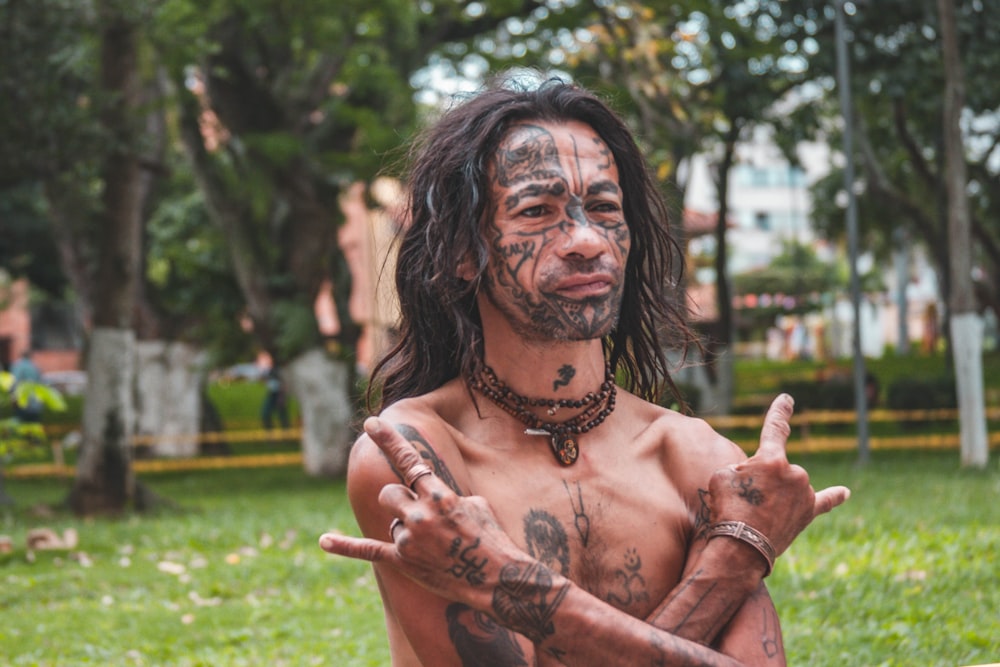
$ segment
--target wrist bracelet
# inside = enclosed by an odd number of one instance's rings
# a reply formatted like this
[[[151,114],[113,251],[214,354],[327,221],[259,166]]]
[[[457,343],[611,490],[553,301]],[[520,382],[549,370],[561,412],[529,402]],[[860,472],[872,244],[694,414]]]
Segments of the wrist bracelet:
[[[772,572],[776,556],[774,548],[766,536],[759,531],[741,521],[723,521],[709,525],[707,532],[707,539],[722,536],[731,537],[744,542],[752,546],[765,558],[767,566],[763,577],[767,577]]]

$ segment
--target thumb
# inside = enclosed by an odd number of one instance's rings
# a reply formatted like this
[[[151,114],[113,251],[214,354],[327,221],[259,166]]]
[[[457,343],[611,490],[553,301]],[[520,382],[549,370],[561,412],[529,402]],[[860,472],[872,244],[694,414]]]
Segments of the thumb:
[[[850,497],[851,493],[850,489],[844,486],[834,486],[819,491],[815,494],[814,517],[828,512],[847,501]]]
[[[371,562],[380,562],[386,560],[390,557],[394,545],[374,539],[353,537],[335,533],[325,533],[319,539],[319,546],[328,553]]]

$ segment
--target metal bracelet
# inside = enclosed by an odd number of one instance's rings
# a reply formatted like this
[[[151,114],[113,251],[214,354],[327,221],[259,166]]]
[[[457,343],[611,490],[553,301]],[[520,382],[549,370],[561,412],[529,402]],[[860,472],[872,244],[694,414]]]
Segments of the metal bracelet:
[[[765,559],[767,566],[764,577],[768,576],[773,570],[776,557],[774,547],[763,533],[741,521],[723,521],[710,525],[706,531],[708,539],[720,536],[730,537],[744,542],[755,548]]]

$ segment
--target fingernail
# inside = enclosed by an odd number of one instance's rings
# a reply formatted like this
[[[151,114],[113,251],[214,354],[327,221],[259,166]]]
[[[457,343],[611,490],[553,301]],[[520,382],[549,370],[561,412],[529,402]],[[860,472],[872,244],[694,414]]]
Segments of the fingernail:
[[[377,434],[381,431],[382,427],[381,420],[377,417],[372,416],[366,419],[364,423],[364,428],[366,432],[372,435]]]
[[[330,535],[325,534],[320,537],[319,542],[319,546],[324,549],[330,548],[333,544],[333,539]]]

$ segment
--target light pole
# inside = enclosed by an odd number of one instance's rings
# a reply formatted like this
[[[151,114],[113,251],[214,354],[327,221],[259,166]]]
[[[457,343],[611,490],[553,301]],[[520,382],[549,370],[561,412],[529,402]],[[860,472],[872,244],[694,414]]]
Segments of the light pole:
[[[850,271],[850,288],[853,311],[853,365],[855,404],[857,420],[858,446],[858,465],[868,464],[870,454],[868,424],[865,363],[861,345],[860,312],[861,289],[857,266],[858,250],[858,228],[856,196],[854,189],[853,130],[849,64],[847,49],[844,10],[846,0],[835,0],[835,26],[838,86],[844,127],[843,150],[845,158],[844,175],[847,203],[846,217]]]

